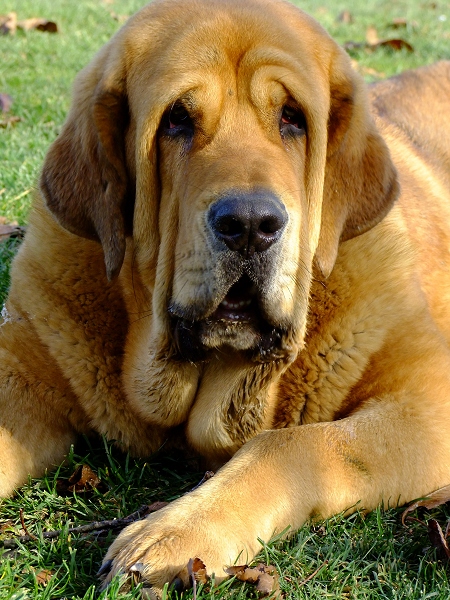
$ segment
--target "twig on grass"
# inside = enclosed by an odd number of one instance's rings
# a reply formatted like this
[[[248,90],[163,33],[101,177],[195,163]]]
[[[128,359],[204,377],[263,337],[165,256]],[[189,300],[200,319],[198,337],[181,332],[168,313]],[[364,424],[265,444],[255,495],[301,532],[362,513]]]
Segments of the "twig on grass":
[[[213,477],[215,473],[212,471],[206,471],[203,477],[198,484],[195,485],[188,493],[193,491],[200,487],[201,485]]]
[[[42,533],[42,539],[53,539],[57,538],[63,533],[67,531],[68,534],[80,534],[100,530],[109,530],[122,529],[133,522],[141,519],[149,514],[158,510],[168,504],[164,502],[156,502],[150,505],[143,505],[138,510],[123,518],[99,521],[93,522],[83,525],[66,529],[47,531]],[[29,534],[13,539],[0,540],[0,545],[7,549],[14,549],[21,543],[26,543],[37,540],[38,538]],[[26,532],[27,530],[22,522],[22,526]]]
[[[323,567],[327,564],[328,564],[328,560],[325,560],[316,570],[298,584],[299,586],[303,586],[304,585],[316,576]]]
[[[34,541],[38,540],[38,538],[29,532],[25,524],[24,519],[23,510],[21,507],[19,512],[20,516],[20,519],[22,527],[26,535],[26,536],[30,538],[30,540],[34,540]]]

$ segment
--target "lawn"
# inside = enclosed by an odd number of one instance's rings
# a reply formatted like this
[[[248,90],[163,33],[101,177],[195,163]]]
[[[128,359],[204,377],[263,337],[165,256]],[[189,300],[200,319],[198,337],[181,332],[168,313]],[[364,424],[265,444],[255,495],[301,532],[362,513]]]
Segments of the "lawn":
[[[128,515],[141,506],[159,500],[171,500],[193,487],[202,476],[193,463],[171,456],[158,455],[146,461],[131,459],[100,440],[83,440],[60,470],[41,480],[31,481],[12,499],[0,502],[0,540],[23,534],[20,510],[27,530],[39,539],[10,550],[0,549],[0,599],[106,598],[99,590],[95,573],[113,533],[105,531],[94,534],[69,534],[67,529],[75,525]],[[57,134],[69,107],[71,84],[76,73],[117,29],[126,17],[142,5],[138,0],[0,0],[0,15],[16,10],[19,19],[37,16],[55,21],[60,31],[55,34],[32,31],[0,36],[0,93],[8,93],[14,100],[8,115],[21,119],[14,124],[0,129],[0,217],[25,225],[40,166],[48,146]],[[277,566],[281,578],[280,585],[286,599],[345,598],[355,600],[384,598],[433,599],[449,600],[450,590],[447,566],[437,560],[423,523],[412,521],[402,527],[397,508],[306,525],[288,541],[276,540],[265,548],[260,558]],[[318,19],[341,44],[364,42],[368,34],[374,37],[374,28],[379,39],[400,38],[411,45],[396,51],[389,46],[355,47],[349,51],[356,67],[369,82],[450,56],[450,4],[440,0],[355,0],[351,3],[338,0],[306,0],[298,4]],[[88,464],[102,480],[102,486],[91,491],[71,492],[64,485],[79,464]],[[197,599],[252,598],[256,595],[252,587],[236,582],[227,582],[217,588],[198,590]],[[8,266],[18,242],[11,240],[0,244],[0,307],[8,286]],[[446,507],[432,511],[432,515],[445,525],[450,515]],[[42,530],[63,530],[55,541],[42,541]],[[130,590],[122,598],[139,598],[140,590]],[[118,597],[117,586],[108,591],[109,599]],[[192,590],[183,595],[192,599]]]

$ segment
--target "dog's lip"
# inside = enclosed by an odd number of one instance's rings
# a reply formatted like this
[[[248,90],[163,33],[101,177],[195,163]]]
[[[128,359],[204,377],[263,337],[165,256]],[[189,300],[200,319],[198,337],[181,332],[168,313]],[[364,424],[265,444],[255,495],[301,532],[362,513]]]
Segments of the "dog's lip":
[[[219,304],[216,310],[208,317],[212,320],[218,320],[235,322],[238,321],[247,321],[251,319],[255,312],[257,306],[256,291],[256,285],[244,274],[240,279],[231,286],[225,297]]]

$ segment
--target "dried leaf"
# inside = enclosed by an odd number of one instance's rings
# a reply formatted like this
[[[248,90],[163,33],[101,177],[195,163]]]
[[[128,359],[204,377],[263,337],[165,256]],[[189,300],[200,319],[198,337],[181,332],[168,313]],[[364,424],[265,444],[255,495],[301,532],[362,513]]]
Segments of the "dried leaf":
[[[348,41],[343,44],[343,48],[347,51],[355,50],[356,49],[364,48],[368,46],[366,42],[360,42]]]
[[[161,509],[170,504],[169,502],[163,501],[156,501],[147,507],[145,514],[149,514],[157,511]]]
[[[398,51],[404,48],[410,52],[413,52],[414,50],[413,46],[407,41],[400,38],[395,38],[391,39],[387,39],[379,41],[375,46],[382,46],[386,47],[387,46],[396,51]]]
[[[236,578],[240,580],[245,580],[243,579],[242,578],[246,570],[249,569],[248,565],[237,566],[233,565],[234,566],[230,566],[224,571],[231,576],[235,576]]]
[[[274,576],[270,575],[267,573],[262,573],[259,578],[256,584],[256,590],[263,596],[267,596],[271,594],[271,593],[275,591],[275,581]]]
[[[68,489],[70,492],[74,491],[78,493],[93,490],[99,487],[101,482],[97,475],[89,466],[84,464],[77,469],[72,475],[69,479],[69,483],[71,484]]]
[[[10,109],[13,101],[12,98],[8,94],[0,93],[0,110],[3,112],[8,112]]]
[[[429,538],[432,544],[436,549],[440,559],[448,561],[450,560],[450,550],[449,548],[441,527],[438,522],[434,519],[430,519],[428,522],[428,528]]]
[[[350,41],[343,44],[344,49],[348,51],[357,49],[366,48],[370,50],[375,50],[380,47],[389,47],[394,50],[400,50],[405,47],[408,51],[413,52],[414,50],[413,46],[406,41],[397,37],[392,39],[388,39],[380,40],[375,43],[363,42],[356,42]]]
[[[17,15],[15,12],[11,12],[6,15],[0,15],[0,34],[5,35],[11,34],[15,34],[17,27]]]
[[[17,22],[17,27],[25,31],[36,30],[51,33],[58,33],[58,28],[56,23],[52,21],[46,19],[40,18],[31,18],[23,20]]]
[[[68,480],[58,479],[56,487],[58,494],[63,495],[75,492],[78,494],[89,493],[95,489],[102,492],[106,487],[101,481],[96,474],[88,465],[84,464],[79,466],[69,478]]]
[[[23,238],[25,233],[25,228],[16,225],[12,225],[0,224],[0,242],[6,240],[10,238]]]
[[[110,14],[112,18],[120,24],[122,24],[126,22],[128,20],[129,16],[130,15],[120,14],[119,14],[113,11],[111,11]]]
[[[378,78],[378,79],[382,79],[386,78],[386,74],[384,72],[380,72],[370,67],[369,67],[362,65],[358,70],[361,74],[366,75],[367,75]]]
[[[21,120],[19,117],[15,116],[7,116],[4,118],[0,119],[0,128],[5,128],[7,127],[15,124]]]
[[[395,28],[402,28],[407,27],[408,23],[408,21],[404,18],[394,18],[391,24],[390,23],[390,27]]]
[[[417,501],[408,506],[402,514],[401,520],[403,525],[405,525],[405,520],[408,515],[415,510],[420,507],[431,509],[435,508],[445,503],[450,501],[450,485],[444,487],[437,490],[425,498]]]
[[[54,574],[54,572],[46,569],[37,572],[36,575],[36,580],[39,586],[40,585],[46,585],[50,581]]]
[[[224,570],[230,575],[235,576],[238,580],[257,585],[256,586],[256,590],[263,596],[267,596],[271,594],[279,595],[278,574],[275,567],[271,565],[265,565],[260,563],[254,567],[249,567],[248,565],[236,566],[231,566]]]
[[[206,566],[200,558],[197,557],[193,559],[192,566],[192,572],[194,576],[196,581],[203,584],[206,584],[209,578],[207,574]]]
[[[378,44],[379,40],[378,34],[376,28],[372,26],[371,26],[367,28],[366,33],[366,41],[369,46],[373,46]]]
[[[1,523],[0,524],[0,534],[2,534],[8,531],[14,532],[14,522],[11,520],[7,520]]]
[[[353,17],[350,11],[348,10],[343,10],[338,16],[336,19],[336,22],[344,23],[345,24],[349,24],[353,23]]]

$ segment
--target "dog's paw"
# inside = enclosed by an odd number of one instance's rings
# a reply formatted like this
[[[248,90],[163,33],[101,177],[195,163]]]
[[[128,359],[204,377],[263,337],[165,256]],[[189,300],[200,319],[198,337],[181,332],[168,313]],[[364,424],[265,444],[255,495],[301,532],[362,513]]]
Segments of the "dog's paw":
[[[218,510],[217,506],[204,506],[202,499],[193,494],[183,497],[143,520],[130,525],[118,536],[109,549],[99,573],[104,579],[104,584],[108,585],[115,575],[123,574],[152,587],[154,598],[159,595],[165,583],[171,584],[178,588],[187,587],[190,582],[188,564],[191,559],[200,558],[205,565],[208,576],[213,576],[216,583],[228,576],[223,569],[237,561],[241,564],[250,561],[259,548],[256,537],[253,544],[246,544],[246,536],[237,523],[229,514],[233,507],[228,507],[228,511]]]

